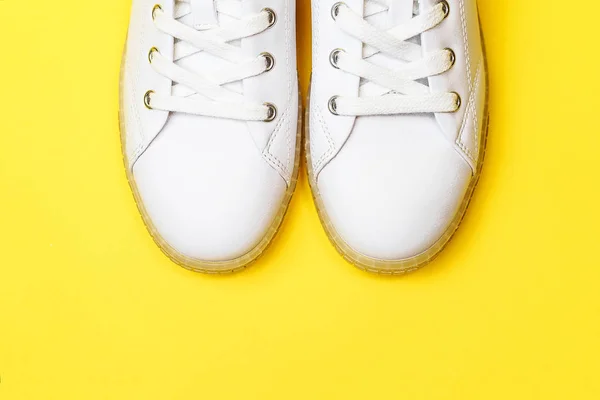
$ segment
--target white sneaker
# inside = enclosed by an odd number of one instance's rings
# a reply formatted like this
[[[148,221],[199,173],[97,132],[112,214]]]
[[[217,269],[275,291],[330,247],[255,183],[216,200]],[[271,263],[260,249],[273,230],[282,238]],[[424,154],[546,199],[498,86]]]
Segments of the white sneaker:
[[[309,177],[320,216],[328,234],[340,252],[353,264],[370,271],[388,273],[402,273],[421,267],[437,255],[454,233],[466,209],[481,170],[487,121],[485,63],[475,0],[345,0],[313,0],[313,70],[307,146]]]
[[[121,131],[127,174],[142,216],[156,242],[169,257],[186,268],[206,272],[229,272],[246,266],[263,252],[279,228],[293,192],[297,178],[299,148],[298,87],[296,67],[295,4],[293,0],[267,1],[213,0],[134,0],[121,77]]]

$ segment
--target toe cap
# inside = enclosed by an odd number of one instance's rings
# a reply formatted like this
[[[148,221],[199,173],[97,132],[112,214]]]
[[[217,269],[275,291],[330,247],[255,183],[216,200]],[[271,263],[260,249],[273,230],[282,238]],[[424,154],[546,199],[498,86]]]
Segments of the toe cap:
[[[381,120],[375,130],[370,124],[378,124],[377,119],[358,120],[348,141],[334,160],[322,170],[318,178],[318,189],[328,217],[336,232],[349,247],[364,256],[385,261],[405,260],[419,255],[433,246],[442,236],[453,222],[463,200],[472,176],[472,169],[439,132],[433,118],[420,117],[419,123],[413,123],[410,132],[394,129]]]
[[[233,260],[250,252],[264,238],[281,208],[287,187],[283,178],[265,162],[248,133],[245,124],[237,121],[212,120],[210,132],[190,128],[190,116],[173,115],[165,128],[133,166],[133,175],[146,215],[157,234],[178,254],[197,261],[220,262]]]

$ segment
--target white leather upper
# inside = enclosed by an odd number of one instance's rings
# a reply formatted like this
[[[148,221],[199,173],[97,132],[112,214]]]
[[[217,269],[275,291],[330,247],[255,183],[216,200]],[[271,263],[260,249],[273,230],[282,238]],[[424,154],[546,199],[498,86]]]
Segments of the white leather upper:
[[[390,117],[357,118],[352,134],[334,160],[322,170],[318,180],[318,187],[330,219],[338,232],[356,252],[375,258],[389,260],[401,260],[417,255],[426,250],[442,235],[447,227],[449,217],[453,216],[463,198],[471,176],[471,169],[449,142],[439,136],[433,116],[412,116],[406,116],[406,126],[411,128],[399,134],[397,127],[387,121]],[[376,130],[372,127],[374,123],[378,124]]]
[[[245,254],[261,240],[280,207],[293,174],[298,114],[298,89],[295,47],[295,6],[293,0],[246,0],[242,2],[245,14],[258,13],[264,8],[271,8],[277,14],[277,22],[265,32],[241,41],[241,48],[251,58],[265,52],[271,53],[275,60],[275,67],[264,74],[244,80],[238,88],[248,99],[261,103],[268,102],[277,106],[278,114],[273,122],[244,122],[146,109],[143,100],[146,90],[170,92],[172,82],[152,70],[147,54],[152,47],[159,47],[161,55],[172,58],[173,38],[158,31],[153,24],[152,10],[157,1],[166,13],[172,12],[174,0],[134,0],[123,68],[122,103],[124,117],[126,156],[145,209],[161,237],[184,256],[207,261],[229,260]],[[201,52],[182,61],[181,65],[191,70],[208,65],[216,69],[228,62]],[[207,2],[192,3],[192,7],[205,7]]]
[[[143,200],[145,209],[162,238],[187,257],[201,260],[224,261],[240,257],[254,247],[267,230],[279,208],[286,190],[286,184],[276,170],[266,163],[247,132],[244,122],[205,118],[203,129],[194,131],[185,128],[198,117],[175,113],[161,133],[133,167],[136,184]]]
[[[310,110],[310,150],[316,185],[335,230],[352,249],[368,257],[385,260],[401,260],[416,256],[431,247],[448,228],[456,215],[478,166],[486,88],[483,53],[475,0],[448,0],[450,11],[446,19],[437,27],[423,34],[421,40],[424,52],[448,48],[454,51],[457,60],[449,72],[429,78],[430,89],[435,92],[457,92],[463,101],[457,113],[362,117],[335,116],[328,111],[328,101],[333,95],[359,95],[359,78],[330,66],[329,56],[332,50],[340,48],[358,57],[362,56],[362,43],[339,31],[330,13],[335,0],[313,0],[313,68]],[[412,16],[412,0],[396,0],[397,8],[389,14],[391,26],[398,25]],[[363,13],[364,0],[346,0],[346,4],[356,13]],[[439,0],[420,0],[421,10],[435,5]],[[411,11],[408,15],[402,9]]]

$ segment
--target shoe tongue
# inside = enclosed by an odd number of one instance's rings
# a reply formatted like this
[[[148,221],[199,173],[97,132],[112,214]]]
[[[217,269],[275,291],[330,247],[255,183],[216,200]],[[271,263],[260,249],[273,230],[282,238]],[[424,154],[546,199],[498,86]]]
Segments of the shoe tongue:
[[[213,0],[191,0],[191,8],[193,24],[197,29],[204,29],[213,27],[218,24],[216,8]]]
[[[369,0],[365,2],[365,11],[366,20],[378,28],[386,30],[399,25],[405,23],[413,17],[416,9],[418,9],[419,0]]]

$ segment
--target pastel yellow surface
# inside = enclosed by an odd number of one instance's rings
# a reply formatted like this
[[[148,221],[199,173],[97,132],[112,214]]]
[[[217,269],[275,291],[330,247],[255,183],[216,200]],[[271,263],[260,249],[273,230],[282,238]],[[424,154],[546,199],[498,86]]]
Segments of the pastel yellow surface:
[[[599,1],[585,0],[572,7],[562,0],[479,0],[481,18],[487,44],[491,86],[491,124],[486,166],[468,215],[453,242],[434,264],[409,276],[393,278],[365,274],[345,263],[328,241],[318,221],[304,171],[287,219],[273,246],[254,267],[237,275],[216,277],[191,273],[171,263],[152,242],[137,212],[122,166],[117,118],[120,57],[128,23],[130,1],[0,0],[0,399],[529,399],[600,399],[600,233],[600,130],[598,123],[600,83],[597,51]],[[299,0],[299,54],[302,89],[306,91],[310,70],[310,1]]]

